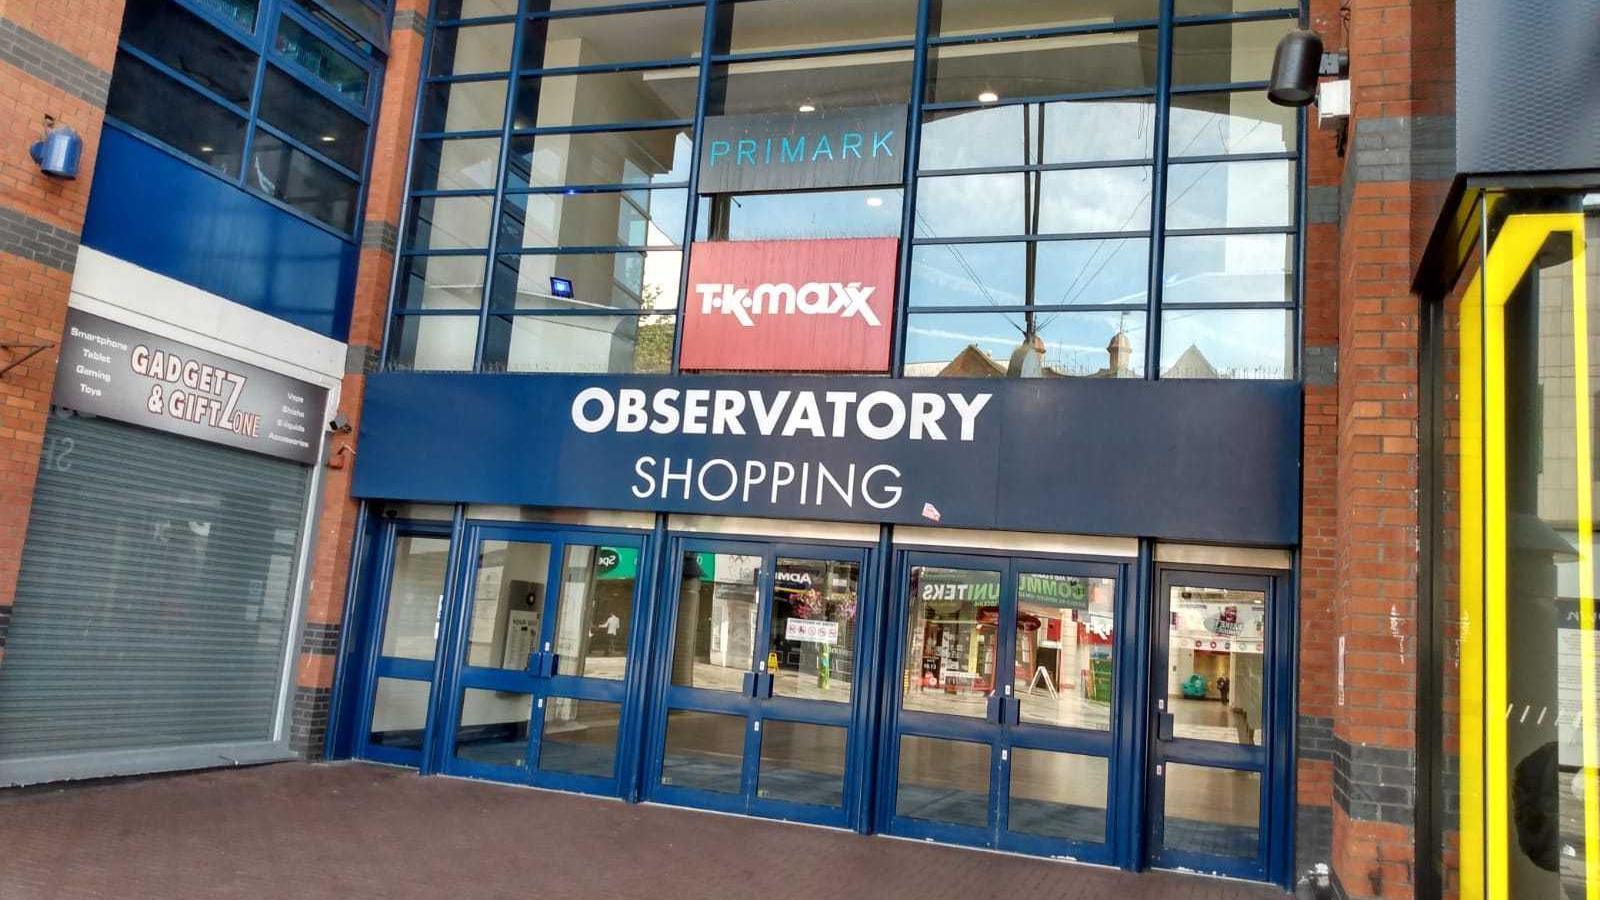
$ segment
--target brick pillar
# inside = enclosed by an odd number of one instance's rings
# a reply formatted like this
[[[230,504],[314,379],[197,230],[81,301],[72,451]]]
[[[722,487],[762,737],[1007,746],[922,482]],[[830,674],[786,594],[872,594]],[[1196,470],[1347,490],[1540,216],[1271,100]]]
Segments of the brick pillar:
[[[1418,304],[1408,285],[1453,167],[1453,1],[1442,0],[1352,0],[1349,30],[1353,95],[1352,131],[1342,190],[1337,400],[1338,405],[1336,591],[1333,601],[1336,680],[1333,710],[1333,869],[1343,893],[1351,897],[1412,898],[1416,788],[1416,654],[1418,570]]]
[[[1340,222],[1339,186],[1343,168],[1335,131],[1318,129],[1313,109],[1307,145],[1304,149],[1308,185],[1306,218],[1303,308],[1304,326],[1303,380],[1304,390],[1301,550],[1299,594],[1299,694],[1296,757],[1295,875],[1331,860],[1333,775],[1332,752],[1336,637],[1330,627],[1337,586],[1338,327]],[[1328,51],[1343,46],[1337,0],[1318,0],[1311,5],[1311,27],[1324,36]]]
[[[123,8],[123,0],[75,0],[71,4],[42,0],[0,1],[0,345],[0,369],[12,364],[28,352],[24,345],[48,345],[46,349],[0,375],[0,659],[3,653],[42,446],[71,281],[93,172]],[[58,180],[43,175],[28,154],[30,145],[44,134],[46,118],[75,129],[84,141],[80,171],[76,180]]]
[[[428,0],[399,0],[396,8],[367,191],[366,211],[340,411],[354,427],[359,425],[365,377],[377,367],[405,193],[404,177],[421,69]],[[329,467],[325,470],[318,525],[292,711],[291,745],[309,758],[321,757],[327,726],[337,646],[340,634],[359,504],[349,496],[356,437],[354,432],[331,439]]]

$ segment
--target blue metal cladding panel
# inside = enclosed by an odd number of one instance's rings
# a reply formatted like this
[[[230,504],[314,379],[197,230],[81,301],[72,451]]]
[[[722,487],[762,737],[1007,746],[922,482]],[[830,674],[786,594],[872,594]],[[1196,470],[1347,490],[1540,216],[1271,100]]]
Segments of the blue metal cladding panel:
[[[1281,546],[1298,543],[1301,388],[1293,382],[907,379],[799,376],[624,376],[383,373],[368,379],[353,494],[370,498],[563,506],[1144,536],[1168,539]],[[574,424],[574,400],[585,389],[615,398],[639,390],[652,406],[663,391],[683,402],[689,391],[742,393],[744,434],[686,434],[679,428],[583,431]],[[894,435],[870,439],[856,427],[858,409],[841,417],[845,427],[834,437],[835,410],[824,398],[849,391],[864,405],[869,393],[892,401],[873,410],[880,423],[890,422],[894,405],[908,409],[938,394],[945,439],[913,438],[908,420]],[[829,436],[784,432],[802,393],[821,403],[820,425]],[[953,394],[969,405],[987,395],[971,424],[971,440],[960,441]],[[853,496],[821,482],[823,466],[838,483],[853,483]],[[784,406],[763,430],[755,410]],[[664,482],[663,473],[681,474],[692,462],[694,477]],[[790,483],[776,487],[783,466],[792,467]]]
[[[359,246],[287,212],[109,123],[103,131],[82,238],[82,244],[343,342],[348,336]]]

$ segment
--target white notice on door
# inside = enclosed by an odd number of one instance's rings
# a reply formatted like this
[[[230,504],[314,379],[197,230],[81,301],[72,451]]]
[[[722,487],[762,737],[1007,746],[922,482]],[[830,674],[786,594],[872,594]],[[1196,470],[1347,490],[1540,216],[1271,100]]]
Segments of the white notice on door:
[[[838,641],[838,622],[789,618],[786,621],[785,640],[833,645]]]

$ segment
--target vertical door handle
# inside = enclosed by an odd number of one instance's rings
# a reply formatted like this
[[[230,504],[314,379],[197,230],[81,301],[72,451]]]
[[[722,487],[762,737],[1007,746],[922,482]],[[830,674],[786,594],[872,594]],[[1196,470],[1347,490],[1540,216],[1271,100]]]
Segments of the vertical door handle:
[[[759,683],[758,673],[754,672],[745,672],[743,679],[743,692],[745,696],[754,698],[757,694],[757,686]]]
[[[775,676],[770,672],[765,673],[761,680],[761,686],[758,690],[758,696],[765,698],[769,698],[773,696],[775,684]]]
[[[529,652],[526,668],[527,671],[535,675],[539,674],[542,668],[542,653],[536,649]]]
[[[1020,715],[1021,699],[1017,697],[1011,697],[1009,698],[1004,698],[1003,705],[1006,723],[1014,725],[1020,724]]]
[[[1159,712],[1157,720],[1157,739],[1161,741],[1170,741],[1174,740],[1174,714],[1169,712]]]
[[[541,677],[550,678],[556,673],[558,664],[558,655],[552,652],[546,652],[542,654],[542,668],[540,673]]]
[[[996,690],[988,696],[986,720],[994,724],[1004,724],[1004,699]]]

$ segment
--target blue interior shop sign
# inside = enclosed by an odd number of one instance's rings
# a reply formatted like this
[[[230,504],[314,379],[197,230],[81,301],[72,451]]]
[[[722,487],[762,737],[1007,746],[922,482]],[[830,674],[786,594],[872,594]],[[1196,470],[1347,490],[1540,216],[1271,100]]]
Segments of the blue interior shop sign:
[[[707,116],[700,142],[700,192],[709,193],[791,190],[896,184],[903,179],[903,139],[907,114],[905,105],[774,115]]]

